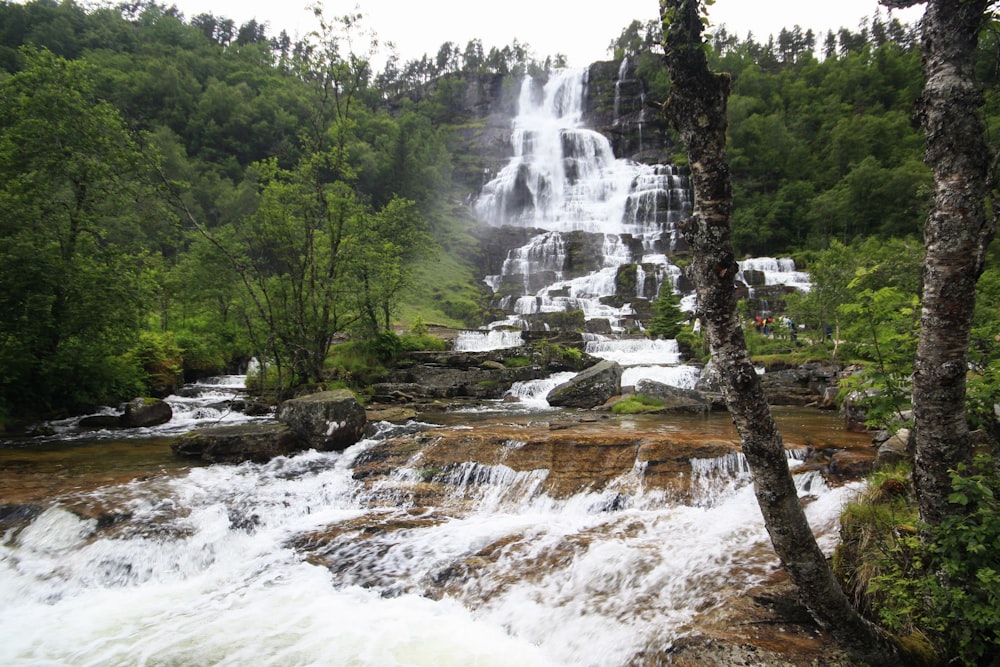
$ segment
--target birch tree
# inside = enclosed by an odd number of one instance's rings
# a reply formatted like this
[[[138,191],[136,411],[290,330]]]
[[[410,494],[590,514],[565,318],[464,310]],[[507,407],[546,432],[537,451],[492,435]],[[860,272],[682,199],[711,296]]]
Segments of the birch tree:
[[[964,508],[949,502],[952,486],[950,472],[971,458],[972,448],[966,410],[966,381],[970,335],[975,307],[976,283],[983,270],[987,248],[996,231],[996,214],[987,211],[987,197],[991,196],[990,157],[985,143],[982,116],[983,95],[975,79],[975,57],[978,37],[986,19],[986,10],[995,3],[985,0],[933,0],[926,5],[922,28],[924,89],[916,110],[926,135],[925,160],[934,174],[934,203],[924,229],[925,253],[919,341],[914,367],[912,400],[916,431],[914,482],[922,521],[931,526]],[[896,8],[920,4],[914,0],[881,0],[884,6]]]
[[[667,69],[671,80],[671,94],[662,109],[686,146],[694,195],[692,215],[680,225],[692,249],[691,273],[704,317],[704,328],[714,358],[721,372],[723,394],[753,476],[755,493],[774,548],[813,617],[850,653],[872,665],[899,665],[905,659],[899,646],[876,626],[861,616],[846,597],[816,542],[801,505],[789,468],[782,437],[771,413],[758,376],[752,364],[738,318],[735,282],[737,264],[731,238],[732,188],[726,148],[726,109],[730,85],[729,76],[710,71],[703,41],[704,9],[699,0],[660,0]]]

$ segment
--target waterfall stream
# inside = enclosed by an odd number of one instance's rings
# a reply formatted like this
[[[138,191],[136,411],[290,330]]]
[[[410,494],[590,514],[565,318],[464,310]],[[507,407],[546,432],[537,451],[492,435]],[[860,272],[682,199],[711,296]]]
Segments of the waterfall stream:
[[[675,224],[691,211],[689,184],[684,171],[668,164],[647,164],[616,157],[608,138],[582,124],[588,70],[558,70],[543,84],[529,77],[521,83],[518,114],[512,124],[512,159],[483,188],[474,208],[485,224],[526,228],[539,231],[524,245],[510,250],[499,274],[485,277],[508,318],[492,323],[488,328],[546,329],[546,315],[580,310],[591,332],[586,352],[625,365],[624,386],[646,379],[690,389],[697,380],[697,370],[683,365],[675,353],[664,353],[663,341],[648,340],[642,332],[651,313],[650,304],[667,284],[682,300],[682,308],[693,313],[698,306],[690,283],[683,283],[681,269],[669,259],[672,253],[685,249]],[[763,286],[782,286],[807,291],[810,279],[789,259],[757,258],[741,261],[738,279],[748,284],[751,296]],[[489,349],[484,345],[510,346],[482,333],[476,349]],[[628,72],[625,61],[619,71],[619,84]],[[615,110],[620,106],[616,84]]]
[[[663,655],[697,615],[762,581],[777,567],[739,455],[690,461],[690,494],[685,500],[645,483],[645,464],[637,463],[603,489],[583,488],[563,498],[545,492],[546,469],[516,471],[502,464],[468,462],[446,470],[427,471],[417,450],[408,463],[379,481],[360,478],[354,473],[368,452],[385,439],[431,427],[414,421],[403,425],[380,424],[371,437],[341,453],[308,452],[263,464],[217,465],[142,477],[58,496],[29,517],[4,518],[0,562],[0,665],[430,665],[627,665],[641,655]],[[835,535],[836,515],[852,487],[828,488],[815,472],[797,476],[812,522],[828,546]],[[439,489],[432,503],[412,501],[431,480]],[[513,451],[525,445],[513,439],[502,446]]]

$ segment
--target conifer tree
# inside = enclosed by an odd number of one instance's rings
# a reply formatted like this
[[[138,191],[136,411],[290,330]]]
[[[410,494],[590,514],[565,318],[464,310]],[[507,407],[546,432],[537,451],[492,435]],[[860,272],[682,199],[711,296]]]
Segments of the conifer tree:
[[[654,314],[647,332],[654,338],[675,339],[682,329],[683,314],[680,308],[680,301],[668,281],[664,281],[659,296],[652,304]]]

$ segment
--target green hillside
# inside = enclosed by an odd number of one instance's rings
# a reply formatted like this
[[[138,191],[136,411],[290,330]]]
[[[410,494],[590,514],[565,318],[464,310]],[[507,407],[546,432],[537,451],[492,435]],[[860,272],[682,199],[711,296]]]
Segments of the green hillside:
[[[54,414],[168,387],[179,379],[238,369],[252,357],[270,359],[282,385],[324,381],[330,345],[347,340],[370,342],[423,323],[474,328],[489,319],[469,201],[487,158],[469,147],[486,135],[479,90],[509,91],[524,73],[545,74],[560,58],[532,59],[524,44],[484,52],[478,40],[441,46],[435,57],[380,66],[357,18],[317,18],[317,34],[302,41],[210,14],[188,17],[154,1],[92,8],[71,1],[37,0],[25,3],[0,2],[0,364],[6,380],[0,393],[0,417]],[[737,38],[722,27],[715,31],[713,63],[734,77],[730,105],[730,147],[736,198],[734,238],[740,255],[794,255],[801,265],[823,268],[839,247],[860,259],[872,239],[916,247],[932,183],[922,159],[922,138],[912,118],[921,83],[919,54],[911,28],[877,16],[852,29],[817,37],[794,26],[763,42]],[[637,20],[615,41],[616,57],[635,59],[650,101],[667,97],[656,23]],[[984,35],[980,68],[991,131],[1000,121],[996,88],[1000,59],[995,30]],[[992,320],[984,314],[983,336],[992,331]]]

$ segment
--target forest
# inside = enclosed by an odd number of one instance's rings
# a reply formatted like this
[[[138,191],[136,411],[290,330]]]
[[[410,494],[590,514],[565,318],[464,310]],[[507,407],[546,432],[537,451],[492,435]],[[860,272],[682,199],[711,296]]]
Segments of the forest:
[[[380,46],[360,15],[329,17],[317,12],[315,33],[294,41],[253,21],[241,25],[211,13],[186,18],[176,8],[148,1],[89,7],[70,1],[0,2],[0,369],[0,423],[68,412],[159,391],[181,379],[241,368],[253,357],[270,359],[285,385],[325,382],[364,383],[368,366],[407,345],[420,345],[425,323],[476,328],[487,318],[462,171],[469,168],[454,136],[479,121],[454,101],[472,77],[540,75],[565,63],[560,55],[539,57],[521,42],[485,52],[480,40],[443,44],[436,53],[411,62],[375,61]],[[795,319],[820,327],[835,321],[848,354],[885,366],[913,349],[923,223],[933,186],[913,108],[922,86],[916,30],[878,13],[824,36],[792,26],[765,40],[713,28],[712,68],[730,73],[729,147],[735,193],[734,243],[743,256],[791,256],[814,274],[815,290],[787,304]],[[634,59],[651,100],[664,100],[669,92],[657,20],[635,20],[609,47],[609,59]],[[1000,281],[994,260],[983,277],[972,359],[983,370],[996,364],[995,338],[1000,332]],[[980,39],[979,75],[986,93],[986,124],[991,137],[1000,122],[1000,25],[993,23]],[[985,374],[973,394],[987,407],[996,391]]]

